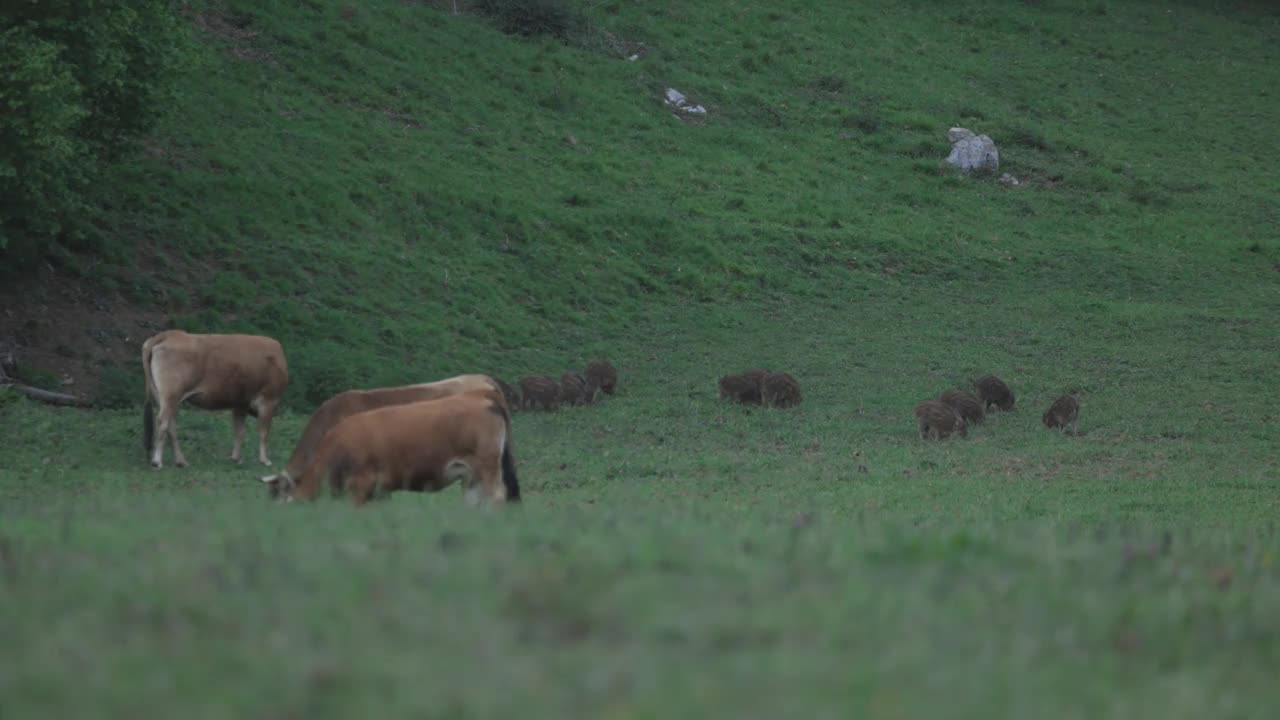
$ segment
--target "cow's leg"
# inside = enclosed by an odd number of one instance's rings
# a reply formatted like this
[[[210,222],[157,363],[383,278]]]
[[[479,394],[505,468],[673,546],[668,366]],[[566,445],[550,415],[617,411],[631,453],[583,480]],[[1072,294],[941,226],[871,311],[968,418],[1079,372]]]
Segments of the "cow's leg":
[[[153,443],[151,449],[151,464],[156,468],[161,468],[163,463],[164,446],[167,438],[167,425],[162,423],[160,419],[164,404],[161,402],[156,404],[153,410],[156,427]]]
[[[259,443],[259,462],[266,466],[270,466],[271,462],[268,456],[268,439],[274,414],[279,402],[259,399],[257,403],[257,427]]]
[[[373,490],[373,480],[366,474],[349,475],[347,479],[348,486],[347,489],[353,505],[359,507],[366,503],[371,497]]]
[[[174,456],[174,464],[178,467],[186,467],[188,463],[181,449],[176,430],[176,411],[175,418],[170,424],[170,435]]]
[[[461,478],[465,472],[463,481],[464,497],[467,505],[472,507],[500,503],[505,499],[505,487],[502,480],[500,457],[500,452],[492,457],[474,456],[453,461],[446,471],[446,477],[456,476]]]
[[[151,455],[150,461],[153,467],[160,468],[162,464],[163,451],[165,439],[164,429],[158,426],[161,405],[158,397],[155,402],[150,404],[145,410],[149,415],[149,419],[152,424],[152,432],[151,445],[148,449]]]
[[[458,483],[462,489],[465,503],[469,506],[475,506],[481,503],[482,494],[477,474],[474,469],[474,458],[455,458],[446,465],[444,473],[444,487]]]
[[[245,421],[246,413],[240,409],[232,409],[233,438],[233,446],[230,458],[233,462],[238,463],[242,462],[242,446],[245,427]]]
[[[367,502],[386,494],[382,488],[384,477],[382,473],[374,471],[366,471],[348,475],[346,479],[347,486],[353,505],[361,506]]]
[[[473,465],[474,484],[478,486],[481,502],[490,505],[505,503],[506,495],[505,486],[503,482],[499,451],[491,457],[478,458]]]
[[[172,446],[175,466],[185,467],[187,462],[181,449],[176,430],[176,416],[178,403],[176,399],[164,398],[159,404],[157,411],[157,440],[153,454],[152,463],[157,468],[161,467],[162,461],[164,439],[167,436]]]

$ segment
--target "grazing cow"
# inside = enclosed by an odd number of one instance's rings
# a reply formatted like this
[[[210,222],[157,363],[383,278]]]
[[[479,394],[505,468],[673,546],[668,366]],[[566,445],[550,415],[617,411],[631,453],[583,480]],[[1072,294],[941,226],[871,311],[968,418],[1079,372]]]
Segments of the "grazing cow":
[[[1076,434],[1078,417],[1080,409],[1080,403],[1074,396],[1067,394],[1058,398],[1042,416],[1043,423],[1048,427],[1063,430],[1070,424],[1072,435]]]
[[[553,410],[558,409],[561,401],[561,386],[553,379],[544,375],[532,375],[524,377],[520,382],[522,408]]]
[[[260,463],[270,465],[267,444],[272,419],[289,381],[284,349],[276,339],[262,336],[230,334],[191,334],[178,330],[168,330],[147,338],[142,347],[142,361],[146,382],[146,402],[144,410],[144,444],[154,467],[161,468],[165,436],[171,441],[176,466],[185,466],[187,462],[181,450],[176,430],[176,416],[179,405],[185,402],[205,410],[231,410],[233,423],[233,447],[230,459],[239,463],[246,415],[257,417]]]
[[[494,375],[493,379],[503,394],[509,410],[513,411],[519,407],[520,403],[520,397],[517,391],[509,384]]]
[[[617,381],[617,370],[606,360],[597,360],[589,363],[585,369],[585,375],[589,383],[593,384],[606,394],[611,395],[615,393]]]
[[[511,447],[510,416],[499,389],[466,392],[437,399],[383,407],[350,415],[333,426],[323,437],[312,461],[295,481],[286,477],[264,478],[275,496],[283,494],[285,499],[313,500],[327,486],[333,495],[348,494],[356,506],[394,491],[435,492],[463,480],[464,498],[469,505],[520,502],[520,492]]]
[[[729,398],[737,402],[747,404],[761,404],[762,400],[761,389],[761,384],[770,371],[763,369],[752,369],[739,374],[723,376],[719,381],[719,395],[721,399]]]
[[[979,424],[985,419],[985,413],[982,401],[977,396],[963,389],[950,389],[941,394],[939,401],[949,405],[969,424]]]
[[[1001,410],[1006,411],[1013,410],[1015,403],[1015,397],[1008,385],[998,378],[992,375],[987,375],[973,381],[978,391],[978,395],[982,401],[986,410],[990,411],[991,407],[997,407]]]
[[[345,391],[330,397],[313,412],[283,471],[279,474],[260,478],[269,483],[274,479],[296,482],[311,461],[325,434],[340,421],[353,414],[389,406],[436,399],[466,392],[497,390],[500,386],[496,380],[482,373],[456,376],[435,382],[396,387]]]
[[[761,400],[766,407],[789,408],[800,404],[802,397],[799,384],[791,374],[784,373],[770,373],[764,377],[760,384]]]
[[[585,405],[590,404],[594,401],[597,391],[597,387],[589,382],[583,375],[571,371],[567,371],[561,375],[560,386],[562,400],[571,405]]]
[[[957,433],[962,436],[967,435],[965,421],[951,406],[940,401],[930,400],[918,404],[914,410],[921,439],[932,439],[937,440]]]

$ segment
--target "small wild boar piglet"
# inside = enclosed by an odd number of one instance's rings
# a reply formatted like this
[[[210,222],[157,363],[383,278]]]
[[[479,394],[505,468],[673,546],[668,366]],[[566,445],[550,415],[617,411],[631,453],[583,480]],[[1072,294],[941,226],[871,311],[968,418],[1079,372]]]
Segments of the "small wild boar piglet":
[[[790,408],[800,404],[802,397],[800,386],[794,377],[787,373],[768,373],[761,382],[761,400],[766,407],[783,408]]]
[[[990,411],[993,406],[1003,411],[1010,411],[1014,409],[1015,401],[1014,393],[1006,383],[994,375],[987,375],[973,381],[977,389],[977,394],[982,401],[986,410]]]
[[[607,395],[613,395],[616,389],[617,381],[617,372],[613,365],[606,360],[597,360],[589,363],[585,369],[585,375],[588,382],[594,385]]]
[[[515,411],[520,406],[520,397],[517,391],[512,386],[496,376],[491,376],[501,392],[511,411]]]
[[[769,370],[759,369],[754,369],[737,374],[727,375],[719,379],[719,396],[722,400],[727,398],[743,404],[762,404],[761,385],[764,378],[769,374]]]
[[[939,401],[949,405],[969,424],[977,424],[983,422],[985,415],[983,404],[979,398],[966,390],[958,389],[944,391],[939,398]]]
[[[561,388],[559,383],[545,375],[533,375],[524,377],[520,382],[521,394],[521,407],[527,409],[533,409],[554,410],[558,409],[561,401]]]
[[[938,440],[956,434],[963,436],[967,435],[965,422],[950,405],[935,400],[918,403],[914,410],[917,421],[917,426],[921,439],[931,439]]]
[[[596,388],[587,381],[581,374],[571,371],[567,371],[561,375],[560,386],[562,401],[575,406],[588,404],[594,400]]]
[[[1042,416],[1043,423],[1049,428],[1063,430],[1070,426],[1072,434],[1076,434],[1078,417],[1080,409],[1079,401],[1069,393],[1058,398]]]

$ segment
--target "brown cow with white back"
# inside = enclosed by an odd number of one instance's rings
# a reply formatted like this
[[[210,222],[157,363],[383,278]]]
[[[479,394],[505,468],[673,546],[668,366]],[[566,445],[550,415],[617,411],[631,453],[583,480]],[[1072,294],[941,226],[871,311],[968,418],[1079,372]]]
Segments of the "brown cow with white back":
[[[282,346],[277,340],[266,336],[234,334],[193,334],[178,330],[167,330],[148,338],[142,346],[142,361],[146,382],[146,406],[144,412],[144,444],[154,467],[161,468],[165,436],[171,441],[176,466],[185,466],[187,462],[181,450],[176,431],[176,416],[179,405],[185,402],[205,410],[231,410],[233,423],[233,445],[231,460],[240,462],[246,414],[257,418],[260,463],[269,465],[267,442],[272,419],[289,382],[287,363]]]
[[[466,374],[428,383],[386,388],[347,390],[330,397],[313,412],[283,471],[259,479],[274,488],[296,481],[302,474],[318,449],[322,438],[331,428],[350,415],[389,406],[436,399],[466,392],[500,389],[499,383],[490,376],[481,374]]]
[[[269,485],[273,497],[283,494],[285,500],[314,500],[327,486],[333,494],[348,494],[355,506],[394,491],[435,492],[463,480],[464,497],[468,504],[498,504],[521,501],[511,445],[510,415],[500,390],[492,389],[455,394],[439,399],[394,405],[349,415],[324,434],[311,462],[296,480],[282,474],[261,479]]]

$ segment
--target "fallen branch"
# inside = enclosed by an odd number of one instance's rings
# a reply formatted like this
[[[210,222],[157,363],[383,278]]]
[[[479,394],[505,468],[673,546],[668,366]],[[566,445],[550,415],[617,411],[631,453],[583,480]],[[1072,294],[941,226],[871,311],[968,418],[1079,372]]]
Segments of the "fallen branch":
[[[63,406],[88,407],[91,403],[75,396],[48,391],[8,381],[0,383],[0,387],[9,387],[33,399],[55,405]]]

